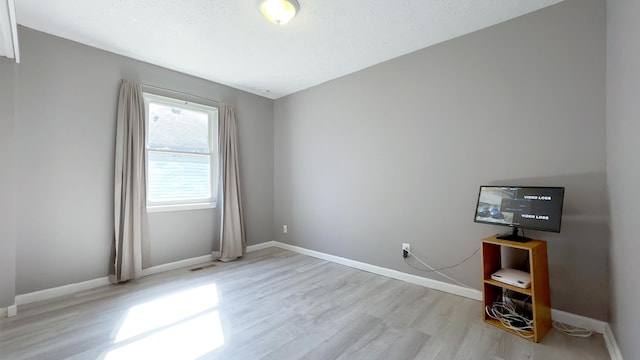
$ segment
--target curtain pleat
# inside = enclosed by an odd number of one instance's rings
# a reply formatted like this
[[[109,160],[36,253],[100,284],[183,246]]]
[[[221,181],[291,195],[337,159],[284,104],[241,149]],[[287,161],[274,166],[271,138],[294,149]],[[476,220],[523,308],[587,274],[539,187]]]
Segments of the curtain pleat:
[[[246,238],[242,207],[238,155],[236,115],[234,108],[228,104],[220,103],[219,132],[219,142],[220,180],[221,188],[218,201],[219,205],[220,225],[220,261],[230,261],[243,256],[246,251]]]
[[[114,205],[114,228],[115,232],[112,249],[109,272],[109,280],[113,283],[121,282],[140,277],[143,268],[148,266],[149,247],[147,233],[145,174],[144,143],[145,130],[144,101],[140,83],[123,80],[121,85],[118,102],[116,139]]]

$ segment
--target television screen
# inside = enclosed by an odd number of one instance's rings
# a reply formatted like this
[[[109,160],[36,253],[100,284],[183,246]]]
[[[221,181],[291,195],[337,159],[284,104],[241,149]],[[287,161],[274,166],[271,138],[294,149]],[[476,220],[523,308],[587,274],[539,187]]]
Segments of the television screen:
[[[564,187],[534,187],[502,186],[481,186],[479,193],[474,221],[479,223],[483,223],[554,232],[560,232],[564,191]]]

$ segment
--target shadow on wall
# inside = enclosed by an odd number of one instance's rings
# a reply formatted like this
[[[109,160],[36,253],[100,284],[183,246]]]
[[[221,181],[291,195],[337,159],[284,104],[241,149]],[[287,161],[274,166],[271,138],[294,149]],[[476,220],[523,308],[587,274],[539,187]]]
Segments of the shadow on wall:
[[[526,231],[528,237],[547,241],[552,308],[602,320],[607,322],[609,297],[608,291],[610,230],[609,221],[608,195],[606,189],[606,174],[602,172],[548,177],[495,180],[489,185],[548,186],[564,186],[565,190],[562,225],[560,233],[536,231]],[[511,259],[519,259],[518,253],[511,253]]]

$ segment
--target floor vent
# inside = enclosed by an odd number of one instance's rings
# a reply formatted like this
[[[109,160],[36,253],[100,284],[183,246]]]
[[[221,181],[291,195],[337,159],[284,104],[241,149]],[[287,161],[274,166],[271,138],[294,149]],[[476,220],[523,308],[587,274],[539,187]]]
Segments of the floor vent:
[[[189,269],[189,271],[197,271],[214,267],[217,265],[213,264],[206,264],[208,265],[204,265],[197,267]]]

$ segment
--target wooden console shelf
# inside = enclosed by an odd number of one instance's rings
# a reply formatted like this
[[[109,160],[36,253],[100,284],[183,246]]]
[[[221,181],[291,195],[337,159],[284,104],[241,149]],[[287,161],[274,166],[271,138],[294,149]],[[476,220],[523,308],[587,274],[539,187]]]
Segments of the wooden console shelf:
[[[486,306],[492,305],[500,296],[505,289],[530,296],[532,307],[532,318],[534,326],[533,336],[529,340],[539,343],[552,326],[548,268],[547,245],[545,241],[539,240],[533,240],[523,243],[497,239],[493,236],[482,240],[483,292],[483,321],[510,332],[515,333],[514,331],[503,326],[500,322],[489,317],[484,310]],[[529,273],[531,274],[531,287],[526,289],[513,286],[500,282],[491,279],[491,275],[502,268],[501,247],[520,249],[528,252]]]

